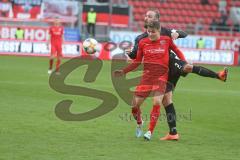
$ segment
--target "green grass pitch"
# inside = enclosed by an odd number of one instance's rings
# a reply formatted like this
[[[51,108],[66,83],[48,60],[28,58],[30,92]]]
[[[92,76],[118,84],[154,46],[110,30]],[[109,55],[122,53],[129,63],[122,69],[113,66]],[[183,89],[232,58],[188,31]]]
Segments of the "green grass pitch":
[[[49,87],[47,70],[48,66],[48,59],[36,57],[24,57],[0,56],[0,160],[95,160],[125,160],[129,159],[134,160],[152,160],[156,159],[179,160],[239,160],[240,154],[240,67],[229,67],[229,78],[226,84],[214,79],[200,77],[196,75],[192,74],[180,80],[174,94],[174,101],[177,113],[179,117],[177,125],[181,138],[178,142],[160,141],[159,138],[165,135],[168,130],[166,121],[163,116],[159,122],[151,141],[147,142],[142,139],[135,138],[135,122],[129,118],[130,112],[129,106],[127,105],[119,98],[119,103],[116,109],[101,117],[89,121],[81,122],[71,122],[63,121],[57,118],[54,112],[55,105],[63,99],[70,99],[74,100],[71,111],[76,113],[83,112],[90,110],[98,105],[100,101],[90,98],[70,95],[66,95],[56,92]],[[110,76],[110,62],[106,61],[95,83],[84,84],[82,77],[86,68],[82,67],[73,71],[66,81],[75,85],[88,85],[90,87],[106,91],[118,96],[113,87]],[[151,108],[151,100],[149,99],[143,104],[144,114],[148,115]],[[223,68],[220,66],[205,66],[217,71]],[[165,113],[162,107],[160,112]],[[145,125],[145,132],[148,126]]]

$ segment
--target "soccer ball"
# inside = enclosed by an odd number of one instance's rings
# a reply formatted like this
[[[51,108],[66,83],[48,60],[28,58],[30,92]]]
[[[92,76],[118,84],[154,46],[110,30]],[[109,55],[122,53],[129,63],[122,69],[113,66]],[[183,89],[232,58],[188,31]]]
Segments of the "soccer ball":
[[[88,54],[94,54],[97,50],[98,44],[97,40],[96,40],[92,38],[89,38],[85,40],[84,39],[83,46],[84,51]]]

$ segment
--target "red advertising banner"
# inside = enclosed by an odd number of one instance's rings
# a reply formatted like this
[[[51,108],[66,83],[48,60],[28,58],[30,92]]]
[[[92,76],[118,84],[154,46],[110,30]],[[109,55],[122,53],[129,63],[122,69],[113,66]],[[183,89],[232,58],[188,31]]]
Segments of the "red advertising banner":
[[[0,55],[10,55],[29,56],[49,56],[50,54],[50,47],[49,43],[45,42],[34,41],[24,40],[10,40],[0,39]],[[81,48],[81,43],[64,42],[63,47],[63,53],[64,57],[73,57],[80,56],[82,52]]]
[[[46,57],[50,55],[50,47],[51,47],[49,43],[45,41],[40,41],[20,40],[12,40],[0,39],[0,55],[6,55],[25,56],[42,56]],[[82,45],[81,43],[73,42],[64,42],[63,45],[63,57],[67,58],[71,58],[81,56],[86,54],[83,50]],[[95,53],[95,56],[103,60],[109,60],[110,58],[109,53],[110,52],[103,49],[103,44],[99,44],[100,46],[100,51]]]
[[[24,30],[24,40],[28,40],[43,41],[47,41],[49,38],[48,31],[48,27],[35,27],[25,26],[20,28]],[[0,34],[2,39],[15,39],[15,35],[17,28],[17,26],[0,26]]]
[[[234,51],[228,50],[229,51],[221,50],[203,49],[181,49],[184,54],[187,61],[191,63],[201,64],[205,64],[222,65],[236,65],[235,62],[235,56],[236,56]]]
[[[224,50],[228,50],[239,51],[240,43],[240,38],[236,38],[232,37],[233,38],[216,38],[216,49]]]

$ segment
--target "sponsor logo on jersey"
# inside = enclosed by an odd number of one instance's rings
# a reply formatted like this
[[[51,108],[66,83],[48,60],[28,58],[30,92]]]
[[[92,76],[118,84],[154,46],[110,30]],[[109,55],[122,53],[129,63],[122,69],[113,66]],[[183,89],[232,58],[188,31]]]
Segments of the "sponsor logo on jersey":
[[[160,44],[162,45],[166,44],[166,40],[160,40]]]
[[[165,49],[161,48],[157,48],[153,49],[147,49],[146,48],[145,53],[155,54],[157,53],[161,53],[165,52]]]

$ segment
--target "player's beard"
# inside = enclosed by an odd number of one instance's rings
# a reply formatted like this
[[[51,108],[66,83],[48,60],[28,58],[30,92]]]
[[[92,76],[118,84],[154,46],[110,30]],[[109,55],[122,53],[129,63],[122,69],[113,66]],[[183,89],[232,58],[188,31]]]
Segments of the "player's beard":
[[[144,21],[144,28],[147,29],[148,22],[145,20]]]

